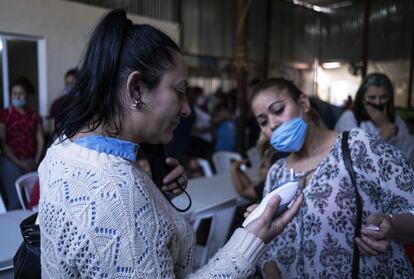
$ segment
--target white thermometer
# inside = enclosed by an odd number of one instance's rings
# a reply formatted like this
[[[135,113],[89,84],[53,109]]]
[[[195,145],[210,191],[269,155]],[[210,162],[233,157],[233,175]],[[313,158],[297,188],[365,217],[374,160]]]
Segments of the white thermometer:
[[[246,227],[249,223],[258,218],[262,215],[268,203],[275,195],[279,195],[281,199],[279,207],[274,216],[276,216],[282,213],[288,206],[296,196],[299,188],[299,181],[296,177],[293,169],[290,170],[290,176],[289,180],[283,183],[274,190],[265,196],[258,206],[250,213],[241,226]]]

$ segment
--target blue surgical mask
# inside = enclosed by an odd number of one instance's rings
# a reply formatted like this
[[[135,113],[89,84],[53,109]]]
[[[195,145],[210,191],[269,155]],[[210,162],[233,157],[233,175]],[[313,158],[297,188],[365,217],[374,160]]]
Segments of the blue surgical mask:
[[[306,122],[304,122],[302,118],[296,117],[287,122],[284,123],[273,132],[271,138],[271,144],[277,151],[290,153],[293,152],[298,152],[302,147],[306,137],[307,131],[308,126]]]
[[[12,98],[11,101],[11,103],[14,107],[19,108],[23,108],[27,103],[26,99],[22,99]]]

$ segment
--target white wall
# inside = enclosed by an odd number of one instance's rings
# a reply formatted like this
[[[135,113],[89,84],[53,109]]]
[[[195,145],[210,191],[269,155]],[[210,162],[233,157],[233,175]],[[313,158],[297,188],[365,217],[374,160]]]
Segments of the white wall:
[[[44,99],[44,103],[39,106],[44,108],[39,112],[44,116],[54,99],[61,94],[63,87],[63,76],[67,70],[77,66],[90,33],[99,19],[109,10],[82,4],[59,0],[0,0],[0,33],[10,33],[35,36],[45,39],[46,49],[46,94],[45,98],[40,97],[40,100]],[[177,42],[179,41],[179,28],[177,24],[159,21],[135,15],[127,15],[135,23],[148,23],[160,29],[166,33]]]

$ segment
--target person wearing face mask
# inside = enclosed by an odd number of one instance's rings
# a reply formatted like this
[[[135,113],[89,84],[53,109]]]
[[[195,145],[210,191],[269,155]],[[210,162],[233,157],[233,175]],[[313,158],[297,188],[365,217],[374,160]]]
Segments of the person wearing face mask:
[[[414,170],[397,149],[360,129],[353,129],[348,133],[340,133],[324,128],[310,107],[309,98],[304,94],[291,82],[281,78],[274,78],[259,84],[251,97],[251,108],[262,131],[268,138],[276,151],[290,153],[287,157],[277,161],[268,171],[264,189],[264,196],[277,187],[278,183],[289,179],[291,168],[295,172],[304,196],[304,204],[297,215],[280,236],[271,242],[260,262],[265,278],[352,278],[353,263],[360,265],[356,275],[360,278],[391,278],[398,274],[398,278],[412,278],[413,274],[400,241],[414,241]],[[351,173],[347,169],[342,146],[343,142],[348,146],[352,170],[355,180],[351,180]],[[356,229],[357,220],[361,220],[361,230]]]
[[[410,134],[406,124],[395,112],[394,101],[394,91],[393,86],[390,80],[385,74],[379,73],[371,73],[366,76],[356,94],[355,101],[351,110],[345,111],[338,120],[335,126],[335,130],[340,131],[350,130],[356,127],[378,136],[399,149],[410,162],[414,164],[414,137]]]
[[[27,103],[29,96],[34,94],[34,87],[26,77],[19,77],[12,83],[10,98],[11,104],[8,108],[0,110],[0,140],[2,156],[0,157],[1,185],[6,196],[8,210],[17,209],[21,207],[16,192],[14,183],[19,176],[25,173],[36,169],[42,155],[44,140],[41,118],[38,113],[32,111],[27,108]]]

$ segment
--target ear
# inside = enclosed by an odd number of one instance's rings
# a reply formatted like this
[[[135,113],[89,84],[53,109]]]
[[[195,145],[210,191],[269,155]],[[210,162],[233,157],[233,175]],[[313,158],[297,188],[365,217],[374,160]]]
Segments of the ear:
[[[140,93],[141,95],[142,89],[142,77],[139,71],[134,71],[129,74],[126,84],[126,88],[127,94],[129,99],[133,101],[141,98]]]
[[[299,98],[298,103],[301,109],[306,113],[308,113],[311,109],[310,101],[308,96],[304,94],[302,94]]]

